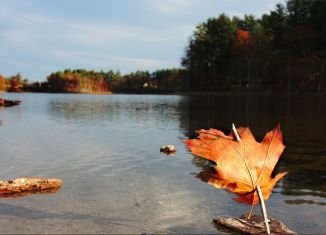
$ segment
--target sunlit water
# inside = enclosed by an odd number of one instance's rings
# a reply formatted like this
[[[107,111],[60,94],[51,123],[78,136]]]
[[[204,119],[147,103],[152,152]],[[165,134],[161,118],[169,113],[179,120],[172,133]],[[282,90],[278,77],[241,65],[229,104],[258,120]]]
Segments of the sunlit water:
[[[9,179],[23,176],[56,177],[63,179],[64,185],[58,193],[51,195],[36,195],[15,199],[0,199],[0,233],[223,233],[212,225],[213,218],[220,216],[231,216],[235,217],[245,214],[249,208],[232,200],[233,196],[225,191],[216,189],[194,177],[206,167],[208,162],[192,156],[184,145],[183,140],[188,137],[193,137],[195,129],[211,127],[229,131],[232,121],[238,126],[245,125],[250,126],[257,139],[261,139],[265,132],[273,128],[280,122],[284,135],[284,140],[287,147],[275,171],[289,171],[288,175],[278,183],[267,203],[268,215],[282,221],[290,228],[300,233],[326,233],[326,99],[317,97],[257,96],[168,96],[146,95],[75,95],[53,94],[1,94],[2,98],[19,99],[24,102],[19,106],[0,110],[0,118],[2,122],[0,129],[0,179]],[[174,157],[164,155],[159,152],[160,146],[173,143],[176,147],[177,151]],[[254,213],[261,213],[258,206]]]

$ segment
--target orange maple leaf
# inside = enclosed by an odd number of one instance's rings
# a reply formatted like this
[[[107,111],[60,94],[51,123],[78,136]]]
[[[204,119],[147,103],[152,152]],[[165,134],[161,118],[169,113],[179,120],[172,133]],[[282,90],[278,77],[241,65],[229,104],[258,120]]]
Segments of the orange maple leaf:
[[[218,164],[211,170],[207,170],[200,173],[198,177],[204,181],[218,188],[223,188],[239,196],[234,200],[242,203],[246,203],[252,206],[258,203],[259,199],[255,189],[260,186],[264,199],[268,199],[274,186],[287,172],[280,173],[273,178],[271,177],[273,170],[279,159],[284,149],[282,134],[278,125],[275,129],[267,133],[263,140],[259,143],[256,141],[249,128],[239,127],[237,131],[240,137],[240,141],[236,140],[232,131],[228,136],[216,129],[202,130],[196,131],[200,134],[197,139],[188,139],[184,141],[193,154],[210,160]]]

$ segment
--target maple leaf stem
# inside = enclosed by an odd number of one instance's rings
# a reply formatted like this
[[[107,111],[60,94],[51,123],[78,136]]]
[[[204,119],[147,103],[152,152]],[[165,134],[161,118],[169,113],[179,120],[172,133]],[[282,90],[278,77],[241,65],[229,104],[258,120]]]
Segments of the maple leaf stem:
[[[252,204],[248,213],[246,217],[249,221],[250,218],[253,210],[254,204]]]
[[[256,189],[258,194],[259,200],[261,207],[262,215],[263,213],[264,223],[266,228],[267,234],[270,234],[270,230],[268,222],[269,222],[267,215],[266,209],[265,205],[264,200],[260,186],[258,185]]]
[[[240,142],[240,140],[241,140],[239,135],[233,122],[232,124],[232,130],[235,136],[236,140]]]

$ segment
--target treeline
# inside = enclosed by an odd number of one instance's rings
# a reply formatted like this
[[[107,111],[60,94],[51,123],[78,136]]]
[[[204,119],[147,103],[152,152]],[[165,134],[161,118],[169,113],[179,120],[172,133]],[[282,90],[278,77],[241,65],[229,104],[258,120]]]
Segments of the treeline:
[[[246,15],[242,18],[238,17],[232,17],[222,14],[215,18],[210,18],[205,22],[198,24],[190,39],[181,62],[183,68],[158,70],[154,72],[142,71],[123,75],[118,71],[99,72],[80,69],[60,71],[50,74],[45,82],[30,83],[22,78],[19,74],[5,79],[0,76],[0,90],[17,91],[37,91],[78,93],[111,92],[152,92],[157,93],[164,92],[189,91],[232,91],[243,90],[300,92],[326,92],[326,0],[289,0],[284,4],[277,4],[274,10],[257,18],[252,15]]]
[[[31,85],[28,81],[27,79],[23,79],[19,72],[18,74],[6,78],[0,74],[0,91],[19,92],[23,91],[27,89],[27,87]]]
[[[67,69],[63,71],[58,71],[50,74],[45,82],[30,82],[26,79],[22,79],[20,74],[7,78],[0,75],[0,90],[12,92],[30,91],[33,92],[46,92],[69,93],[100,93],[113,92],[117,93],[121,92],[128,93],[167,93],[171,92],[184,91],[185,87],[187,73],[184,69],[176,68],[171,69],[162,69],[151,73],[147,71],[138,71],[129,74],[123,75],[118,71],[114,71],[110,70],[106,72],[102,71],[97,72],[92,70],[77,69],[75,70]]]
[[[284,90],[292,92],[314,91],[325,92],[326,88],[326,0],[288,0],[285,5],[279,3],[275,9],[268,14],[264,14],[261,18],[256,18],[252,15],[247,15],[243,18],[236,17],[230,18],[226,15],[222,14],[215,18],[210,18],[205,22],[198,24],[190,40],[181,64],[188,70],[190,89],[196,91],[209,91],[250,88],[260,90]]]
[[[67,70],[53,73],[47,77],[47,81],[46,84],[50,92],[86,93],[120,92],[129,93],[158,93],[162,92],[163,93],[181,91],[185,88],[184,83],[186,79],[186,72],[182,69],[168,69],[158,70],[152,73],[145,71],[138,71],[129,74],[123,75],[118,71],[109,70],[107,73],[102,71],[98,72],[80,69],[72,70],[67,69]]]

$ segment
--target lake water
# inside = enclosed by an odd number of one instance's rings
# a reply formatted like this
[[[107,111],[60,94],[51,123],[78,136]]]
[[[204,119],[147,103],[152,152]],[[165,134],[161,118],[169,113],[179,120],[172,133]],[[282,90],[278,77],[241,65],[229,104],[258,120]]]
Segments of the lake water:
[[[58,193],[51,195],[32,195],[27,197],[12,199],[0,198],[0,233],[224,233],[212,225],[213,218],[220,216],[231,216],[235,217],[245,214],[250,207],[232,201],[234,196],[223,190],[218,190],[196,178],[197,174],[207,166],[208,162],[193,156],[186,148],[183,142],[184,138],[193,137],[196,129],[212,127],[229,132],[232,121],[238,126],[249,126],[259,141],[264,136],[265,132],[272,129],[280,122],[283,132],[286,149],[277,167],[276,172],[290,171],[277,185],[267,203],[268,216],[281,220],[290,228],[300,233],[326,233],[326,99],[315,97],[261,96],[238,96],[110,95],[24,94],[5,93],[0,96],[11,99],[19,99],[23,101],[21,105],[0,110],[0,179],[10,179],[24,176],[57,177],[63,179],[64,185]],[[168,156],[159,152],[160,146],[171,144],[176,146],[177,151],[174,157]],[[261,209],[257,206],[254,211],[258,215]]]

